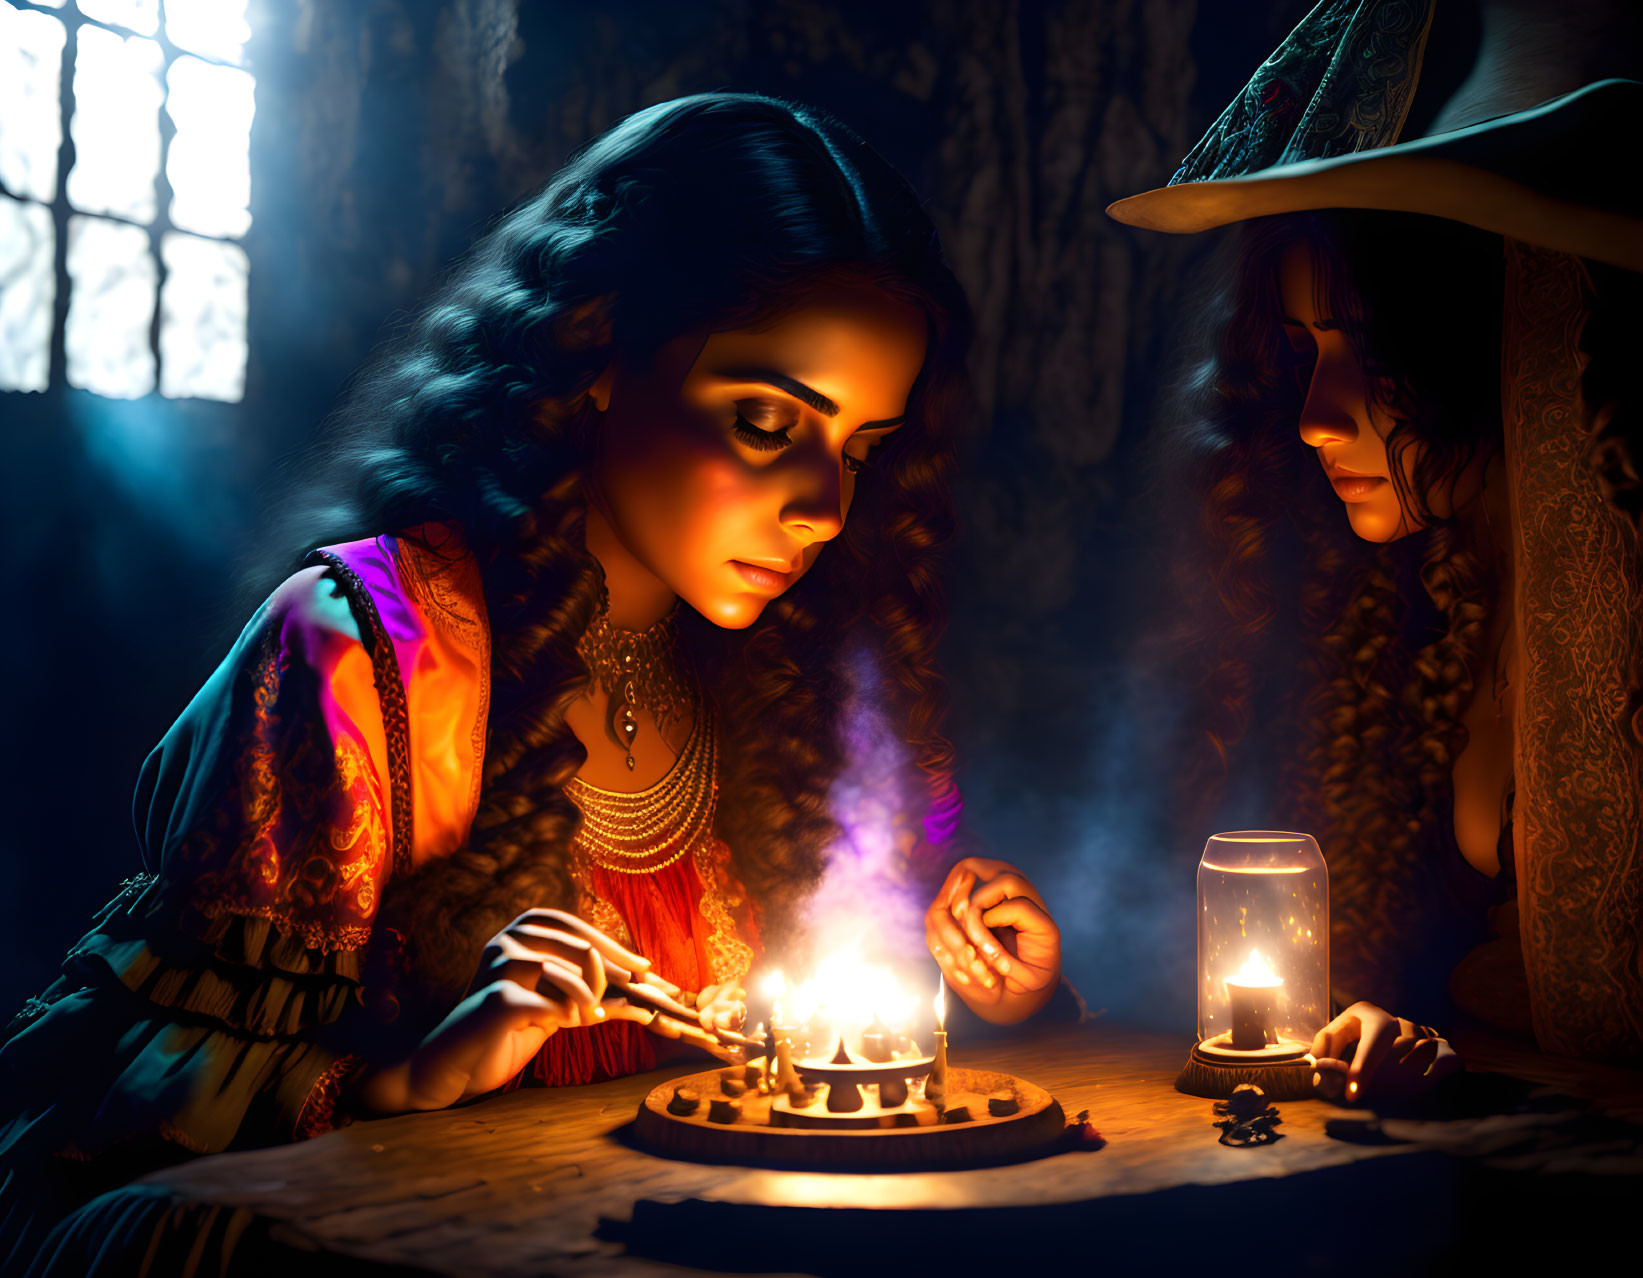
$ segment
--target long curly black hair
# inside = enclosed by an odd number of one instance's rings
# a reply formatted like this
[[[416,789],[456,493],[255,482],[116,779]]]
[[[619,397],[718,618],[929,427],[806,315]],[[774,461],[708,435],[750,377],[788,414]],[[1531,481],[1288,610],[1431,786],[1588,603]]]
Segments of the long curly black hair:
[[[1406,214],[1342,212],[1262,219],[1245,225],[1234,245],[1237,264],[1209,308],[1209,349],[1186,378],[1177,420],[1200,511],[1195,548],[1180,556],[1182,593],[1194,630],[1191,722],[1203,725],[1206,769],[1225,776],[1236,745],[1256,752],[1277,776],[1284,821],[1316,831],[1330,868],[1333,982],[1338,1000],[1365,998],[1409,1008],[1431,1005],[1468,930],[1457,918],[1452,768],[1467,739],[1461,718],[1470,702],[1488,621],[1498,589],[1487,548],[1474,545],[1466,525],[1434,513],[1431,498],[1501,449],[1500,348],[1504,261],[1501,240],[1458,224]],[[1277,263],[1296,242],[1311,249],[1320,308],[1344,330],[1369,378],[1370,398],[1395,421],[1386,439],[1392,482],[1423,530],[1384,546],[1355,538],[1317,460],[1297,435],[1311,364],[1296,356],[1283,333]],[[1399,461],[1413,447],[1410,483]]]
[[[724,731],[719,829],[759,912],[768,946],[781,945],[834,830],[825,799],[840,762],[836,718],[845,690],[845,650],[864,640],[876,657],[883,703],[933,792],[949,787],[953,760],[941,728],[945,692],[932,655],[944,618],[937,559],[953,528],[948,487],[954,437],[969,403],[965,367],[970,324],[966,302],[929,220],[908,184],[850,130],[805,108],[763,97],[719,92],[669,101],[634,114],[588,145],[540,192],[503,217],[457,266],[438,293],[357,378],[331,426],[329,470],[343,478],[307,511],[303,540],[309,546],[439,521],[459,525],[480,566],[493,640],[493,689],[479,811],[466,846],[389,886],[378,923],[411,940],[414,970],[441,999],[462,992],[485,940],[525,907],[576,903],[566,857],[579,815],[563,791],[586,757],[564,717],[589,680],[575,646],[597,611],[603,574],[585,549],[582,485],[595,412],[586,391],[614,356],[635,360],[682,333],[742,328],[800,305],[820,282],[859,279],[922,308],[930,329],[926,361],[909,400],[906,424],[887,440],[858,489],[844,532],[805,576],[745,632],[721,632],[692,614],[680,626]]]

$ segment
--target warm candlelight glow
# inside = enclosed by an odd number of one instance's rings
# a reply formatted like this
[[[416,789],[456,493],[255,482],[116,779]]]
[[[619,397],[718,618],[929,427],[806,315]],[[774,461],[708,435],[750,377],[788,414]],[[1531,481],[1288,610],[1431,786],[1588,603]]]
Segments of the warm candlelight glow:
[[[945,987],[944,974],[938,976],[938,991],[933,1004],[938,1029],[944,1029],[945,999]]]
[[[1249,988],[1277,987],[1283,985],[1283,980],[1263,957],[1257,949],[1252,949],[1240,970],[1227,978],[1228,984]]]
[[[912,1020],[912,1002],[891,970],[868,963],[855,948],[832,953],[819,963],[813,976],[795,986],[783,982],[784,992],[792,998],[789,1007],[793,1025],[808,1025],[820,1019],[834,1027],[835,1032],[846,1027],[859,1030],[877,1020],[888,1026],[904,1027]]]
[[[1256,949],[1252,949],[1242,968],[1226,981],[1230,1007],[1231,1031],[1230,1041],[1232,1048],[1239,1051],[1260,1051],[1278,1040],[1272,1029],[1275,999],[1284,982]]]
[[[761,993],[772,1000],[772,1026],[781,1026],[785,1024],[783,1016],[783,1002],[788,993],[788,982],[782,969],[776,969],[768,974],[760,984]]]

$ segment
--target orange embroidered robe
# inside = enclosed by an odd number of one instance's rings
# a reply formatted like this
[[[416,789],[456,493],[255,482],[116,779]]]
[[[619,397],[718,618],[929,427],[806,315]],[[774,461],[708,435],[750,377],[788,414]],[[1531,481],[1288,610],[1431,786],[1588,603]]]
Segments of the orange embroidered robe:
[[[114,1149],[207,1152],[292,1139],[323,1128],[345,1053],[374,1000],[361,960],[382,894],[392,878],[462,845],[475,814],[483,765],[490,665],[488,632],[477,569],[449,529],[430,526],[413,538],[378,538],[327,549],[274,593],[147,761],[137,791],[134,817],[148,872],[130,879],[66,958],[61,979],[19,1013],[0,1044],[0,1093],[10,1107],[0,1129],[0,1172],[52,1155],[90,1160]],[[745,903],[728,873],[728,852],[715,839],[710,850],[649,875],[590,874],[583,909],[590,917],[616,920],[669,978],[690,989],[742,976],[751,958],[751,920],[730,918]],[[572,1083],[647,1067],[656,1061],[649,1035],[626,1023],[556,1034],[517,1082]]]

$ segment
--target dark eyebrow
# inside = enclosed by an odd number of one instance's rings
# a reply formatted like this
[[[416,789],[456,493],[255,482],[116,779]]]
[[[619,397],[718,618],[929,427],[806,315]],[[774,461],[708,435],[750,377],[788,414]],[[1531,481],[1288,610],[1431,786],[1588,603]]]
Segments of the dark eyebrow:
[[[1310,327],[1326,332],[1335,330],[1339,327],[1332,320],[1322,319],[1313,322]],[[1289,316],[1283,316],[1281,320],[1282,325],[1306,328],[1310,326]]]
[[[718,375],[730,380],[760,383],[772,386],[785,392],[826,416],[837,417],[841,410],[835,402],[799,381],[769,369],[731,369],[722,371]]]

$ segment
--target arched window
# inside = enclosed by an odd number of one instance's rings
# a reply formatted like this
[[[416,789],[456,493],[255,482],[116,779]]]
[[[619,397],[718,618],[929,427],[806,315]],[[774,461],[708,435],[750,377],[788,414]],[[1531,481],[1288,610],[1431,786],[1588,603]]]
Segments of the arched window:
[[[254,80],[245,68],[246,0],[0,0],[0,390],[43,391],[61,384],[124,399],[151,394],[238,402],[245,392],[248,264],[240,242],[249,230],[249,136],[254,107]]]

